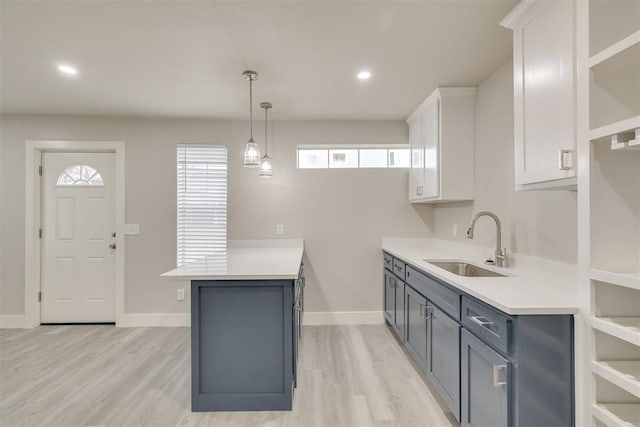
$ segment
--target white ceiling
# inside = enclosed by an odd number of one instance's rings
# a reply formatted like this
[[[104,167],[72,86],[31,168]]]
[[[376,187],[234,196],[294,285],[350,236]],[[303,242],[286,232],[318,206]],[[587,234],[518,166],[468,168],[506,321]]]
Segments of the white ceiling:
[[[273,103],[272,117],[278,119],[405,119],[438,85],[475,85],[511,58],[511,33],[497,24],[517,2],[510,0],[374,1],[231,1],[147,0],[114,1],[0,0],[1,112],[5,114],[58,114],[246,118],[248,114],[248,86],[241,76],[243,69],[255,69],[261,76],[254,86],[257,115],[257,103],[266,99]],[[55,68],[59,61],[76,65],[80,74],[74,78],[61,76]],[[354,78],[360,69],[370,69],[374,76],[366,83]]]

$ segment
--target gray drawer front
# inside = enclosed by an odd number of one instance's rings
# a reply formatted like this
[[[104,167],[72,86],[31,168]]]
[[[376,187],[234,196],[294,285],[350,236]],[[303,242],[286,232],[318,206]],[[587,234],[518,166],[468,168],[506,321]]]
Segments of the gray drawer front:
[[[463,326],[487,343],[506,354],[510,354],[510,337],[511,317],[484,304],[474,300],[466,296],[462,296],[462,322]]]
[[[393,258],[393,266],[392,271],[399,277],[403,280],[406,280],[405,271],[405,262],[397,258]]]
[[[410,266],[406,267],[407,282],[431,301],[447,314],[457,320],[460,320],[460,294],[449,288]]]
[[[393,257],[390,255],[386,253],[383,253],[384,261],[384,267],[389,270],[392,271],[393,271]]]

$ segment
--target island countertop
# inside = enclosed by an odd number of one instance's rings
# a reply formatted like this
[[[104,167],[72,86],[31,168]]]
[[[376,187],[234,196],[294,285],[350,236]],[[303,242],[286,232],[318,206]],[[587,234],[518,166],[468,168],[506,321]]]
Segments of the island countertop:
[[[258,239],[256,240],[229,240],[226,250],[220,252],[201,260],[186,264],[165,273],[161,276],[177,279],[198,280],[260,280],[297,279],[304,250],[304,239]]]

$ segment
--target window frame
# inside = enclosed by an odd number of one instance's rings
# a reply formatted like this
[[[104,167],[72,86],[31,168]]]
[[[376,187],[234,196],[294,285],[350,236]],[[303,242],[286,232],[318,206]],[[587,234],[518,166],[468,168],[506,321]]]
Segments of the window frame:
[[[296,146],[296,169],[303,170],[319,170],[330,169],[334,170],[339,169],[345,170],[356,169],[410,169],[410,162],[405,166],[389,166],[389,150],[406,149],[408,153],[410,149],[410,144],[300,144]],[[330,158],[331,150],[357,150],[358,165],[354,167],[331,167],[331,160]],[[327,154],[327,162],[326,166],[316,167],[300,167],[300,152],[305,150],[326,150]],[[387,152],[386,158],[387,166],[361,166],[361,150],[371,150],[369,149],[386,150]]]

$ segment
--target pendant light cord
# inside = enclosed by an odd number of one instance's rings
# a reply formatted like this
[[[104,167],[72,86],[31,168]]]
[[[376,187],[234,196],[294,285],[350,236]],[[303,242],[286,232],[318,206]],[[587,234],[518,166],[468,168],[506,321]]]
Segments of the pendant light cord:
[[[252,117],[252,86],[253,78],[250,77],[249,81],[250,83],[250,140],[253,141],[253,136]]]
[[[265,155],[268,155],[267,128],[268,121],[267,120],[267,116],[268,108],[265,108]]]

